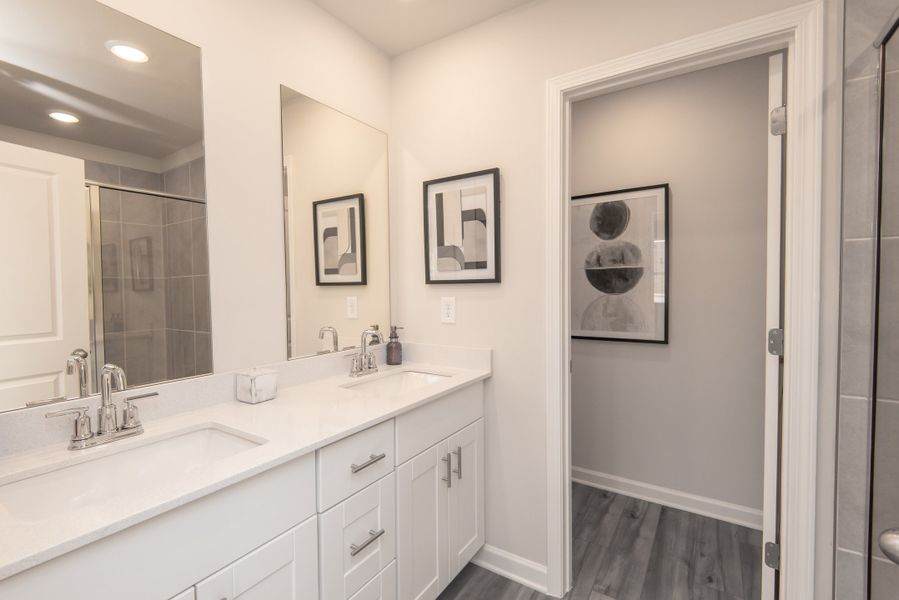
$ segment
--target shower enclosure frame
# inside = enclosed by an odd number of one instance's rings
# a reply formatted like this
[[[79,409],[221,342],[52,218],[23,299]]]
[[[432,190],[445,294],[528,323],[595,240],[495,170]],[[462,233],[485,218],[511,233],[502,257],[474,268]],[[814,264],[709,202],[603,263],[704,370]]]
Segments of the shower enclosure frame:
[[[147,195],[167,199],[184,201],[206,205],[205,199],[154,190],[88,180],[84,180],[89,214],[88,227],[88,244],[87,253],[89,265],[88,297],[90,342],[90,355],[93,360],[91,371],[94,383],[90,388],[92,393],[98,393],[98,385],[102,368],[105,363],[105,333],[103,315],[103,291],[101,222],[100,203],[100,190],[103,189]],[[145,384],[153,385],[167,381],[167,380]],[[200,376],[206,373],[194,375]]]

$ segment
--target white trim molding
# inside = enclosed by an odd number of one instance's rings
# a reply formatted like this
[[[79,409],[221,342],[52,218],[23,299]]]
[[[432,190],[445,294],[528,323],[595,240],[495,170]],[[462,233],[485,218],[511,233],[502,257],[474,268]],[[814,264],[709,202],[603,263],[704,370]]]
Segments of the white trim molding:
[[[486,543],[472,560],[474,564],[539,592],[546,593],[546,578],[547,572],[545,566],[490,545]]]
[[[761,531],[763,524],[762,519],[764,513],[760,510],[708,497],[701,496],[678,490],[573,466],[572,471],[572,481],[593,487],[700,515]]]
[[[570,587],[570,334],[568,230],[567,212],[569,161],[568,153],[570,106],[573,101],[769,52],[787,50],[788,147],[786,156],[785,271],[785,342],[781,468],[781,598],[814,598],[815,497],[817,440],[821,257],[821,201],[823,102],[823,3],[818,0],[556,77],[547,81],[546,160],[547,164],[545,273],[546,281],[547,512],[547,593],[560,598]]]

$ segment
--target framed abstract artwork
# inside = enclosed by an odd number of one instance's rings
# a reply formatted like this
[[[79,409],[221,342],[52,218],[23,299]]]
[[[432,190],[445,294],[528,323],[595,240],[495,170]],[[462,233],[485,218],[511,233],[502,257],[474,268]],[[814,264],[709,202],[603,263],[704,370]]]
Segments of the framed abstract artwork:
[[[669,185],[652,186],[574,196],[570,202],[571,326],[573,338],[668,344],[669,286]]]
[[[347,285],[366,285],[364,194],[356,194],[313,202],[314,251],[316,284],[320,286]]]
[[[425,262],[426,283],[496,283],[501,281],[500,206],[500,176],[498,167],[486,170],[427,181],[423,183]]]

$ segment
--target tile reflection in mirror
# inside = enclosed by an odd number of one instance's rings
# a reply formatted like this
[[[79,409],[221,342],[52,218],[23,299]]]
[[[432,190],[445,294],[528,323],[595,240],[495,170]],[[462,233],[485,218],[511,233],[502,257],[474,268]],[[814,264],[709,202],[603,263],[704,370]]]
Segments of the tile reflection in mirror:
[[[322,328],[335,328],[339,350],[358,345],[361,332],[375,323],[387,331],[390,318],[388,180],[387,137],[385,133],[282,85],[281,93],[286,255],[288,286],[288,356],[292,358],[333,351],[333,331]]]

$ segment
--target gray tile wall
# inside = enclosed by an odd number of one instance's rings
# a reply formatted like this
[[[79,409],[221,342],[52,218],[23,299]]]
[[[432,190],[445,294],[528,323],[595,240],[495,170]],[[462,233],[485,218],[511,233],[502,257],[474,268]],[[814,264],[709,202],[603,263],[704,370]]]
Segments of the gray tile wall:
[[[867,597],[866,565],[869,540],[867,535],[872,401],[874,266],[876,243],[874,236],[877,194],[878,53],[871,44],[897,5],[897,0],[845,0],[843,132],[843,222],[841,292],[840,388],[837,472],[835,600],[859,600]],[[879,600],[882,587],[880,582],[872,587],[872,597]],[[875,571],[880,572],[886,565],[875,559]]]
[[[104,280],[103,296],[106,361],[122,365],[126,370],[131,386],[212,372],[210,306],[205,204],[104,189],[101,193],[101,251]],[[164,173],[158,174],[89,161],[85,163],[86,178],[96,182],[119,184],[173,193],[202,199],[205,195],[203,158]],[[131,252],[132,241],[147,237],[150,242],[149,262],[152,266],[152,287],[135,285]]]

